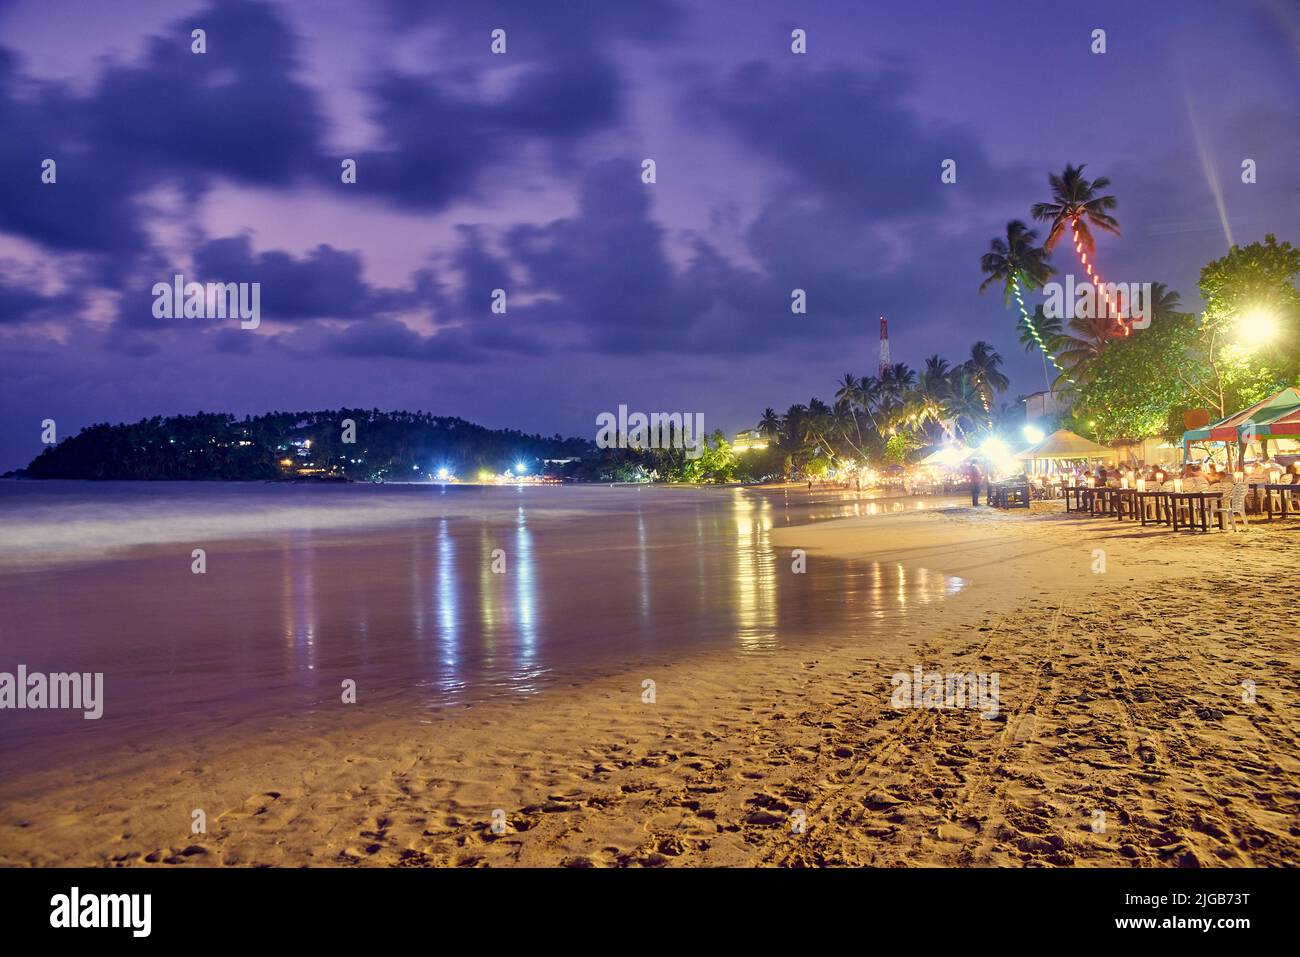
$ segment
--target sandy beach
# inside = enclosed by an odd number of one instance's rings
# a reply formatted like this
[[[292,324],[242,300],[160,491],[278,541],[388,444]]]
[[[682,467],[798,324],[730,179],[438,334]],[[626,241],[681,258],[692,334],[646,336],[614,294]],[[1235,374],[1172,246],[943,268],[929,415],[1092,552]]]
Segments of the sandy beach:
[[[745,655],[714,649],[629,671],[613,671],[527,697],[501,698],[415,717],[359,707],[314,716],[307,733],[301,715],[270,716],[122,749],[108,762],[73,761],[0,782],[0,865],[624,866],[1274,866],[1300,860],[1300,755],[1296,637],[1286,626],[1295,590],[1277,571],[1293,554],[1300,525],[1257,525],[1247,534],[1180,535],[1061,514],[959,510],[836,519],[772,529],[770,545],[782,573],[802,548],[810,581],[827,568],[871,562],[910,575],[957,576],[966,586],[891,621],[888,641],[847,633]],[[897,707],[891,675],[924,672],[997,674],[1000,706],[991,718],[972,708]],[[202,811],[206,832],[193,833],[194,811]]]

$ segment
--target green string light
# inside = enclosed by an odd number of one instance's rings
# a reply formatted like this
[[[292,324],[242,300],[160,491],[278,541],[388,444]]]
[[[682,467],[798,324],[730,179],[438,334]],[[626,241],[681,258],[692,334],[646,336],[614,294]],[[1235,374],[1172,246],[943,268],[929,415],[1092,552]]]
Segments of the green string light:
[[[1057,359],[1048,349],[1026,308],[1021,295],[1018,277],[1012,276],[1012,288],[1021,316],[1021,320],[1044,355],[1061,374],[1065,376],[1066,381],[1073,385],[1077,383],[1066,374],[1066,370],[1061,366]]]

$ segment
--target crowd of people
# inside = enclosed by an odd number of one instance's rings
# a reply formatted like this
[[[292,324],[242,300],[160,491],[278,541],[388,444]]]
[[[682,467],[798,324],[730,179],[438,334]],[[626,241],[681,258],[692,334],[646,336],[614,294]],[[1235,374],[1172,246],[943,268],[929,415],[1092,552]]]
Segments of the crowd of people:
[[[1076,477],[1080,484],[1100,486],[1115,488],[1122,487],[1126,478],[1131,488],[1140,478],[1149,489],[1174,489],[1174,482],[1180,482],[1183,491],[1227,491],[1237,481],[1249,484],[1300,484],[1300,462],[1283,465],[1275,460],[1250,462],[1243,471],[1237,473],[1221,471],[1213,461],[1200,465],[1143,466],[1127,469],[1101,466],[1084,471]]]

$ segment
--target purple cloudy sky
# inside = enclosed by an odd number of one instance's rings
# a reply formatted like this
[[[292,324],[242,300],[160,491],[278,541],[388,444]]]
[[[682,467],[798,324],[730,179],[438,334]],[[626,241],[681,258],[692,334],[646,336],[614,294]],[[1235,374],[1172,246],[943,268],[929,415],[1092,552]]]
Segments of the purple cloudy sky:
[[[618,407],[704,412],[708,427],[751,427],[763,409],[831,395],[842,372],[874,373],[878,313],[890,316],[894,358],[917,366],[933,351],[960,361],[976,338],[991,340],[1006,357],[1015,393],[1043,388],[1040,362],[1022,351],[999,295],[978,296],[978,259],[992,236],[1046,195],[1046,175],[1073,161],[1113,180],[1124,237],[1101,239],[1098,258],[1107,280],[1169,282],[1194,306],[1199,266],[1233,241],[1300,237],[1300,5],[1293,0],[1049,3],[599,0],[297,2],[0,0],[0,470],[23,464],[39,451],[40,420],[54,417],[63,436],[89,423],[205,409],[244,412],[341,406],[420,408],[502,427],[591,436],[597,413]],[[197,281],[261,281],[263,326],[243,332],[234,321],[153,319],[150,287],[178,271]],[[790,315],[791,288],[808,290],[809,315]],[[358,184],[339,183],[342,158],[358,160]],[[808,55],[790,53],[792,28],[808,30]],[[489,312],[494,287],[509,291],[508,315]],[[507,55],[489,53],[489,32],[507,29]],[[940,162],[958,160],[958,184],[940,184]],[[58,160],[57,185],[39,182],[44,158]],[[190,53],[192,28],[207,30],[208,53]],[[640,183],[642,158],[657,160],[658,183]],[[1090,31],[1106,29],[1108,53],[1090,53]],[[1240,183],[1242,159],[1258,162],[1258,183]]]

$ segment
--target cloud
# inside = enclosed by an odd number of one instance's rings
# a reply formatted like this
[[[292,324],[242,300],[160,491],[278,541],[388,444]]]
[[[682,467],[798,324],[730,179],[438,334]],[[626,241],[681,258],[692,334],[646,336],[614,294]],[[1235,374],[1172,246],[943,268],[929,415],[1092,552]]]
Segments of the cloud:
[[[80,305],[79,300],[72,294],[47,295],[24,286],[0,280],[0,324],[16,325],[24,323],[61,319]]]
[[[382,295],[363,281],[361,255],[354,251],[342,251],[325,244],[318,245],[299,258],[278,249],[255,254],[249,235],[208,240],[194,250],[194,272],[185,276],[187,282],[260,282],[262,319],[274,321],[295,321],[327,318],[348,319],[377,313],[399,307],[403,299],[391,292]]]
[[[897,61],[872,71],[843,65],[779,70],[764,62],[749,62],[736,68],[722,80],[695,84],[685,102],[697,117],[718,122],[745,146],[790,174],[789,189],[831,200],[837,208],[878,219],[939,214],[976,186],[986,202],[995,194],[1011,194],[1005,171],[995,169],[973,129],[960,125],[926,120],[907,103],[915,85],[911,71]],[[941,163],[946,159],[956,160],[961,191],[940,181]]]
[[[23,82],[13,53],[0,50],[0,228],[57,249],[87,251],[109,255],[118,263],[147,244],[141,195],[169,182],[195,197],[217,176],[253,185],[284,186],[323,164],[319,146],[323,123],[313,92],[295,78],[294,38],[272,6],[247,0],[220,0],[149,39],[140,62],[108,66],[89,93],[80,96],[60,84]],[[207,54],[191,53],[190,27],[197,24],[207,31]],[[40,182],[40,163],[49,157],[59,164],[56,185]]]

